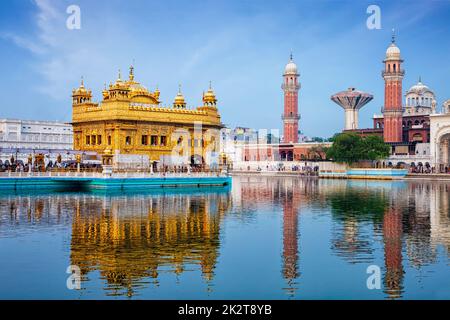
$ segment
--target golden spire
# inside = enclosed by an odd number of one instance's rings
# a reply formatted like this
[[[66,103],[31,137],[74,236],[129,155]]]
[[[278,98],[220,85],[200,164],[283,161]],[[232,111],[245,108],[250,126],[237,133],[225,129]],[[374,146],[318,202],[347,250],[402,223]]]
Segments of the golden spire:
[[[117,81],[120,82],[121,80],[121,69],[119,69],[118,72],[118,77]]]
[[[129,75],[129,79],[130,81],[134,81],[134,68],[133,63],[130,67]]]
[[[104,90],[102,91],[103,99],[106,99],[107,98],[109,94],[107,89],[107,85],[105,81],[104,86]]]
[[[158,101],[159,103],[160,90],[159,92],[158,85],[156,85],[156,88],[154,92],[154,96]]]
[[[80,88],[84,88],[84,78],[85,77],[81,76],[81,83]]]

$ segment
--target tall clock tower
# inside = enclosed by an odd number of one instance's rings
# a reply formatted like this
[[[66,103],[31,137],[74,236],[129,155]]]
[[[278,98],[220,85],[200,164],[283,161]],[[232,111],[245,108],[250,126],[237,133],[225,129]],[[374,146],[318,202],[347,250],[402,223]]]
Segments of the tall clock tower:
[[[300,88],[300,84],[298,81],[299,75],[297,70],[297,66],[294,62],[291,53],[290,60],[286,66],[283,76],[283,81],[282,88],[284,92],[284,112],[282,118],[284,126],[283,137],[283,143],[298,143],[298,124],[300,117],[298,110],[298,92]]]
[[[382,73],[385,83],[385,98],[383,111],[384,119],[384,141],[388,143],[398,143],[403,141],[402,114],[403,116],[402,101],[402,82],[404,75],[404,71],[401,67],[403,61],[401,58],[400,51],[395,42],[395,35],[393,35],[391,44],[386,51],[386,57],[384,61],[385,67]]]

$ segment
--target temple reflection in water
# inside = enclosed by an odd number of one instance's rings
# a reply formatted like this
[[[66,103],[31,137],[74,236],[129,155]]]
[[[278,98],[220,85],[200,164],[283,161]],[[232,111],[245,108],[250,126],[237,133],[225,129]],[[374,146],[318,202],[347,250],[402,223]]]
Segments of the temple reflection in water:
[[[121,288],[126,288],[128,295],[132,295],[134,285],[141,282],[143,278],[154,279],[153,283],[157,285],[158,273],[161,267],[168,267],[168,271],[181,274],[187,264],[200,265],[202,274],[206,281],[212,280],[219,248],[219,235],[221,218],[229,208],[231,201],[227,193],[211,193],[194,196],[187,194],[175,194],[156,197],[141,197],[137,196],[92,198],[81,197],[78,199],[72,225],[71,264],[80,266],[83,275],[94,269],[99,270],[102,277],[106,279],[112,294],[120,294]]]
[[[32,233],[50,233],[61,230],[67,237],[68,264],[77,265],[81,268],[83,284],[88,284],[100,279],[101,290],[110,296],[140,296],[144,288],[161,286],[161,276],[169,274],[179,276],[188,272],[194,274],[195,281],[204,283],[210,292],[219,291],[218,272],[217,266],[221,258],[231,262],[235,257],[224,256],[224,221],[235,215],[245,219],[244,223],[257,224],[257,219],[252,218],[264,211],[272,212],[279,226],[274,225],[273,233],[279,245],[278,274],[262,275],[261,282],[266,277],[280,277],[280,289],[285,296],[298,297],[305,285],[304,279],[315,275],[302,268],[305,264],[312,265],[317,264],[313,241],[302,239],[302,231],[314,227],[313,223],[326,225],[330,234],[316,234],[329,240],[327,250],[337,259],[351,265],[361,264],[365,266],[381,262],[384,298],[402,298],[407,290],[406,276],[414,270],[431,270],[426,268],[448,260],[450,248],[450,184],[434,182],[378,182],[256,177],[234,177],[232,190],[204,190],[193,192],[189,190],[176,190],[162,193],[106,195],[102,194],[21,194],[0,196],[0,238],[19,238]],[[339,275],[340,269],[320,264],[316,268],[326,267]],[[255,261],[247,268],[258,271],[259,262]],[[255,234],[248,234],[245,239],[251,242]],[[227,268],[233,268],[233,263],[228,261]],[[330,255],[327,251],[316,254]],[[318,220],[306,218],[305,214]],[[309,248],[309,254],[302,249]]]

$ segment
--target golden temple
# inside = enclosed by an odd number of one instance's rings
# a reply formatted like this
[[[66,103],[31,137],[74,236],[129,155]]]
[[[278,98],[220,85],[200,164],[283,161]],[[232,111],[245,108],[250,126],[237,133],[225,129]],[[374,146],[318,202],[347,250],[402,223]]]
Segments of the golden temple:
[[[173,149],[180,154],[205,158],[207,152],[218,152],[219,132],[223,127],[217,107],[217,100],[214,92],[211,87],[203,94],[202,105],[194,109],[189,109],[180,88],[172,106],[162,106],[159,99],[160,93],[158,89],[152,92],[135,80],[133,66],[131,66],[128,80],[121,80],[120,70],[118,79],[102,92],[103,99],[100,103],[92,102],[92,91],[85,88],[83,78],[80,87],[72,91],[72,101],[73,107],[72,120],[75,150],[94,151],[99,153],[110,152],[126,154],[148,155],[150,160],[158,160],[163,156],[173,154]]]

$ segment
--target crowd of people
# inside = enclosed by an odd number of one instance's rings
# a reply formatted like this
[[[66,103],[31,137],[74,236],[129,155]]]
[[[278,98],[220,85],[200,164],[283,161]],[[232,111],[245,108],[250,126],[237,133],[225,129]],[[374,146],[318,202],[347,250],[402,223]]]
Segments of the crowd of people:
[[[62,170],[67,171],[74,171],[78,170],[78,164],[75,160],[61,161],[54,161],[50,160],[46,161],[31,161],[25,162],[22,160],[17,160],[11,157],[11,159],[3,161],[0,158],[0,172],[45,172]],[[101,165],[95,164],[79,163],[80,170],[87,171],[97,171],[101,170]]]
[[[302,173],[311,175],[316,174],[317,174],[319,170],[319,166],[306,166],[294,165],[290,166],[280,165],[268,165],[264,166],[257,166],[256,171],[260,172],[264,171],[265,172],[297,172],[301,174],[303,174]],[[246,167],[247,171],[252,171],[256,169],[253,169],[249,166]]]
[[[439,169],[441,170],[436,170],[436,168],[435,167],[427,166],[413,166],[408,170],[412,173],[419,174],[428,174],[443,173],[448,174],[450,173],[450,169],[447,165]]]

